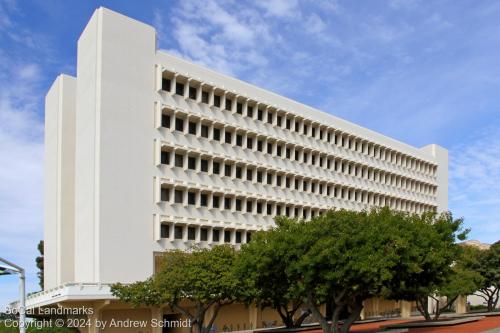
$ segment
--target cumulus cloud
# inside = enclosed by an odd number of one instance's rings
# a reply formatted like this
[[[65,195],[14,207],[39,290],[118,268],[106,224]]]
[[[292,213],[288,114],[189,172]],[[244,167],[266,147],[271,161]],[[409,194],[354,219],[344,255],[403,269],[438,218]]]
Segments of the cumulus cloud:
[[[246,69],[265,66],[268,60],[265,54],[266,45],[277,40],[279,36],[272,36],[270,32],[270,26],[255,9],[232,1],[222,1],[210,0],[203,3],[188,0],[180,3],[172,9],[174,15],[169,19],[159,8],[155,12],[154,26],[159,30],[160,47],[167,47],[168,51],[228,74],[235,74]],[[168,32],[165,31],[165,25],[169,26]]]
[[[321,64],[325,59],[317,59],[311,54],[299,62],[300,56],[308,48],[307,44],[335,44],[339,42],[328,30],[328,22],[323,15],[336,15],[338,8],[336,1],[280,1],[259,1],[246,3],[232,0],[209,0],[200,5],[198,1],[187,0],[178,3],[167,11],[159,9],[155,10],[154,25],[159,30],[160,46],[170,52],[227,74],[233,75],[256,84],[262,85],[267,88],[292,97],[298,92],[298,83],[289,81],[289,77],[301,77],[304,73],[304,68],[309,68],[315,62]]]

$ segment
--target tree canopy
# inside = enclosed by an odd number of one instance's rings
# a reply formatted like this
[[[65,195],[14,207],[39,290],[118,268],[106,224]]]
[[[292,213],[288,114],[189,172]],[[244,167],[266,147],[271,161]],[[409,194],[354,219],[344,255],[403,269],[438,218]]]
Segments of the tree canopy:
[[[235,250],[227,244],[207,249],[196,248],[188,252],[178,250],[168,251],[163,256],[160,269],[154,276],[147,280],[128,285],[117,284],[112,286],[112,293],[124,301],[136,306],[147,305],[154,305],[159,306],[168,305],[174,310],[186,316],[198,333],[208,333],[221,307],[230,304],[239,299],[243,299],[245,293],[247,292],[234,273],[234,264],[236,256]],[[211,307],[210,316],[206,317]]]
[[[290,219],[282,217],[276,219],[276,226],[270,230],[256,233],[250,243],[242,246],[240,253],[228,245],[205,249],[194,249],[190,252],[172,251],[165,253],[160,270],[148,280],[125,286],[117,283],[112,289],[114,294],[133,305],[166,305],[190,318],[198,333],[207,333],[222,306],[236,302],[256,303],[274,308],[288,327],[299,326],[308,313],[297,314],[299,307],[306,307],[325,333],[348,332],[353,322],[359,318],[365,300],[374,297],[383,297],[417,302],[418,307],[427,320],[431,319],[427,309],[428,297],[446,296],[449,300],[470,292],[485,278],[470,270],[471,255],[456,244],[456,239],[463,239],[468,231],[462,229],[463,220],[453,218],[450,213],[437,214],[432,212],[413,214],[395,211],[385,207],[365,211],[331,210],[308,221]],[[492,254],[481,259],[493,265],[497,257]],[[493,269],[489,283],[499,285]],[[323,313],[324,305],[331,310],[331,314]]]
[[[461,231],[462,219],[454,220],[450,214],[425,213],[421,215],[399,212],[386,208],[377,208],[369,211],[358,212],[343,210],[332,210],[307,222],[290,220],[278,224],[275,231],[287,234],[282,252],[286,253],[283,266],[287,276],[295,278],[296,282],[289,285],[292,295],[300,295],[325,333],[347,332],[352,324],[359,316],[363,308],[363,301],[371,297],[380,296],[417,301],[417,296],[425,295],[426,297],[436,291],[435,286],[447,281],[452,271],[452,265],[458,250],[455,241],[457,237],[463,238],[466,232]],[[327,318],[320,310],[323,303],[332,309],[331,317]],[[343,318],[343,326],[338,325]]]
[[[468,230],[462,230],[463,219],[453,219],[451,213],[436,214],[432,213],[425,213],[418,215],[408,215],[399,232],[399,236],[405,241],[400,250],[401,258],[395,268],[395,274],[388,288],[389,297],[411,301],[415,301],[419,310],[426,320],[431,320],[428,303],[429,298],[435,298],[444,293],[447,284],[454,283],[454,264],[460,253],[460,248],[456,243],[457,238],[462,240],[467,236]],[[434,319],[439,318],[439,311],[437,311]]]
[[[489,249],[485,250],[482,250],[472,246],[464,246],[465,249],[468,254],[467,256],[468,260],[466,263],[466,267],[478,273],[482,279],[480,284],[475,293],[478,296],[484,299],[487,305],[487,311],[493,311],[496,307],[500,297],[500,241],[498,241],[491,245]]]
[[[256,233],[253,237],[251,242],[242,246],[241,252],[237,261],[236,270],[239,278],[245,281],[249,291],[246,303],[254,302],[263,307],[270,307],[276,310],[287,328],[300,327],[303,321],[311,312],[306,311],[298,316],[296,315],[303,302],[303,296],[296,287],[299,276],[288,269],[289,264],[298,259],[296,251],[290,249],[296,241],[294,230],[299,226],[287,219],[277,217],[276,222],[277,228]]]

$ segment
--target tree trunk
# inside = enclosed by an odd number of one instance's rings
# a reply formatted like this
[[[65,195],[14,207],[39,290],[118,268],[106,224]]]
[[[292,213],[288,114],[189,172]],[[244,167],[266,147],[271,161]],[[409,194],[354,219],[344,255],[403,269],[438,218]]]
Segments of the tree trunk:
[[[432,319],[429,313],[428,308],[428,300],[427,296],[422,296],[424,297],[417,297],[416,300],[417,308],[418,310],[424,317],[426,321],[431,321]]]
[[[233,303],[231,302],[223,304],[217,303],[213,305],[214,307],[212,314],[212,316],[209,320],[205,328],[204,328],[202,333],[209,333],[214,322],[218,314],[221,307],[228,304]],[[208,308],[207,309],[208,311]]]
[[[278,313],[282,321],[286,328],[294,328],[293,313],[291,313],[285,308],[279,305],[278,304],[275,308],[275,309]]]
[[[457,296],[447,299],[447,303],[441,308],[441,312],[443,310],[449,310],[451,311],[452,306],[454,302],[458,299],[459,296]]]
[[[433,298],[436,302],[435,312],[434,316],[434,320],[438,320],[439,317],[441,312],[440,305],[440,301],[437,299],[433,297]]]
[[[314,319],[318,321],[324,333],[338,333],[338,332],[335,326],[333,331],[331,326],[329,325],[326,319],[321,313],[315,304],[314,305],[313,299],[311,295],[308,295],[307,304],[308,307]]]
[[[301,327],[302,324],[305,319],[311,314],[310,310],[308,310],[302,314],[301,315],[294,323],[294,327],[297,328]]]
[[[351,310],[351,311],[348,317],[344,322],[341,328],[341,333],[348,333],[352,325],[359,317],[363,308],[363,306],[362,302],[357,302],[354,306]]]
[[[339,324],[339,317],[345,307],[344,305],[335,305],[334,312],[333,310],[332,317],[332,322],[331,324],[333,328],[334,332],[338,332]]]
[[[494,311],[498,303],[500,296],[500,288],[497,288],[495,293],[494,291],[494,293],[495,297],[494,295],[493,302],[492,311]]]
[[[489,312],[494,311],[495,308],[498,303],[500,297],[499,292],[500,292],[500,288],[496,288],[493,290],[488,289],[490,288],[484,288],[478,291],[481,294],[474,294],[481,297],[486,300],[487,304],[487,311]]]

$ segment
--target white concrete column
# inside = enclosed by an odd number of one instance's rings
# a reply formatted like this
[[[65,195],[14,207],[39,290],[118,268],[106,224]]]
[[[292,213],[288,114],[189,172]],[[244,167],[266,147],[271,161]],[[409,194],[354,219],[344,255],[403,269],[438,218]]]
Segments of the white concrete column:
[[[215,87],[211,87],[210,91],[209,92],[209,101],[208,105],[211,106],[215,105],[214,104],[214,101]]]
[[[232,146],[236,146],[236,141],[237,131],[235,128],[233,132],[232,130],[231,140],[231,144]]]
[[[174,73],[173,78],[172,77],[170,84],[171,82],[170,94],[173,95],[175,94],[176,90],[176,83],[178,74],[176,73]]]
[[[195,120],[196,122],[196,136],[197,138],[201,137],[201,120]]]
[[[231,103],[231,113],[236,113],[237,109],[237,107],[238,99],[239,95],[235,95]]]
[[[200,243],[201,241],[201,226],[197,225],[199,226],[195,226],[195,241],[196,243]]]
[[[207,233],[208,233],[207,238],[207,243],[210,244],[213,242],[213,232],[214,228],[213,227],[209,227]]]
[[[220,237],[221,235],[220,239],[220,243],[223,244],[227,242],[225,240],[226,236],[225,238],[225,233],[227,229],[227,228],[224,227],[220,229],[220,234],[221,232]]]
[[[242,114],[246,116],[247,116],[248,104],[248,100],[246,97],[243,103],[242,110]]]
[[[191,79],[189,77],[186,81],[185,86],[184,84],[184,89],[183,96],[185,99],[189,98],[189,87]]]
[[[188,240],[188,228],[191,226],[189,225],[183,225],[182,227],[183,231],[183,235],[182,240],[183,242],[187,242]]]
[[[230,210],[231,212],[235,212],[236,210],[236,198],[235,196],[231,196],[231,206]],[[232,173],[234,176],[235,170],[235,168],[232,168]]]
[[[226,130],[226,126],[228,125],[223,125],[220,129],[221,140],[220,141],[221,143],[225,143]]]
[[[264,106],[266,107],[262,108],[263,114],[262,122],[265,123],[267,123],[268,115],[268,110],[269,106],[265,105]]]
[[[194,191],[195,195],[195,207],[198,208],[200,207],[201,197],[201,191]]]
[[[230,233],[230,244],[235,245],[236,243],[236,230],[232,229],[229,229]]]
[[[199,103],[201,102],[202,96],[202,87],[203,89],[204,82],[201,82],[198,88],[196,96],[196,102]]]
[[[226,97],[227,93],[225,90],[223,94],[221,97],[220,109],[223,110],[225,110],[226,104]]]
[[[241,134],[242,136],[242,148],[247,149],[247,144],[248,132],[246,131]]]
[[[254,105],[253,108],[253,113],[251,118],[254,120],[257,120],[258,107],[258,103]],[[247,108],[249,107],[247,104]]]

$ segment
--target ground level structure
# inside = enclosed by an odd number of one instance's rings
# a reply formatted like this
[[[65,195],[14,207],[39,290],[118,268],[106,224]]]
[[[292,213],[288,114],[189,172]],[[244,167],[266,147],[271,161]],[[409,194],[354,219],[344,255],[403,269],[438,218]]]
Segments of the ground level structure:
[[[80,331],[89,333],[102,332],[158,333],[162,332],[185,333],[190,332],[186,317],[174,312],[167,306],[162,308],[152,307],[132,308],[116,299],[110,294],[108,285],[100,284],[69,284],[29,296],[27,302],[28,308],[32,310],[32,316],[40,318],[66,318],[71,325],[77,326]],[[270,328],[282,326],[280,316],[271,308],[262,309],[253,305],[249,306],[242,304],[233,304],[222,308],[214,324],[213,332],[248,331],[260,328]],[[389,317],[410,318],[417,313],[412,303],[401,301],[391,301],[377,298],[366,301],[361,319],[384,316]],[[465,313],[464,300],[457,302],[456,309],[457,313]],[[354,329],[375,327],[382,322],[368,324],[356,325]],[[304,324],[310,324],[313,319],[309,318]],[[140,327],[132,327],[135,323],[139,323]],[[55,309],[67,309],[65,311]],[[403,322],[408,319],[401,319]]]

